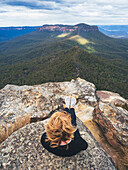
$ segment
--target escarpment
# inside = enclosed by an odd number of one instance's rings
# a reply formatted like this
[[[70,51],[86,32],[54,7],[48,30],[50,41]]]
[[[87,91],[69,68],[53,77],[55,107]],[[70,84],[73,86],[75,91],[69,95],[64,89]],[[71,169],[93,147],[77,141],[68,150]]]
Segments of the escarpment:
[[[53,82],[30,86],[26,86],[7,85],[2,89],[0,91],[0,146],[0,168],[7,169],[11,168],[13,169],[17,168],[34,169],[102,169],[113,169],[121,167],[123,169],[127,168],[127,140],[128,130],[127,132],[128,113],[127,108],[128,102],[120,96],[112,92],[102,91],[96,91],[95,85],[82,79],[78,78],[76,80],[72,80],[69,82]],[[82,136],[87,141],[89,145],[88,149],[70,158],[65,158],[63,159],[52,154],[45,150],[40,143],[40,138],[45,129],[45,125],[48,119],[47,118],[56,110],[62,109],[64,102],[65,96],[70,96],[68,95],[76,97],[77,103],[75,107],[77,118],[78,127],[80,130]],[[102,133],[103,137],[97,139],[95,133]],[[117,155],[122,154],[122,160],[118,161],[120,159]],[[104,143],[102,139],[106,140],[108,144]],[[118,166],[118,162],[122,162],[122,164]],[[100,132],[96,131],[96,128],[100,130]],[[106,148],[114,149],[110,151]],[[100,144],[103,148],[103,149],[98,145]],[[112,162],[112,160],[115,164],[115,167]]]

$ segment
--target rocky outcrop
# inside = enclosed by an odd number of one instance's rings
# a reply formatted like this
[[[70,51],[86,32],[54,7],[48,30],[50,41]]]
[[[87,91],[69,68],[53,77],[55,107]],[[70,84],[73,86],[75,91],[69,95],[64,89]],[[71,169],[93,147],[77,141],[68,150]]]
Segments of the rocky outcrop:
[[[49,31],[53,31],[68,32],[72,32],[76,31],[79,32],[80,30],[83,31],[87,32],[94,31],[98,31],[98,27],[96,26],[92,26],[82,23],[81,24],[73,25],[75,26],[69,25],[43,25],[42,27],[38,27],[37,30],[42,31],[46,30]]]
[[[111,157],[111,159],[112,159],[114,163],[117,168],[123,170],[124,168],[124,166],[123,165],[119,165],[119,156],[117,151],[110,145],[106,139],[106,138],[103,133],[103,132],[98,124],[92,120],[87,120],[85,121],[84,122],[85,126],[88,127],[88,128],[91,132],[93,136],[101,147],[102,147],[109,157]]]
[[[96,121],[102,129],[107,139],[111,145],[115,148],[119,149],[120,145],[125,146],[128,148],[128,113],[125,109],[118,107],[116,107],[111,104],[106,104],[102,102],[100,102],[98,106],[95,108],[93,116],[95,122]]]
[[[55,110],[59,109],[63,106],[64,102],[65,96],[72,96],[76,97],[77,101],[75,108],[76,114],[85,124],[90,130],[97,140],[105,150],[109,157],[111,157],[115,164],[119,169],[125,169],[127,165],[128,159],[128,137],[128,120],[127,101],[118,94],[116,93],[105,91],[96,91],[95,85],[82,79],[78,78],[75,80],[71,80],[71,82],[52,82],[39,85],[29,86],[22,86],[8,85],[3,88],[0,92],[0,143],[8,137],[6,141],[11,142],[14,136],[10,139],[12,133],[13,135],[18,133],[21,131],[17,131],[17,133],[13,133],[15,131],[21,128],[26,125],[26,127],[31,127],[33,126],[27,124],[48,118]],[[120,163],[124,165],[118,166],[116,163],[120,162]],[[34,128],[38,128],[35,123],[33,125]],[[95,135],[97,131],[100,135]],[[5,147],[2,142],[2,148]],[[7,155],[3,151],[3,155]],[[40,123],[37,123],[39,126],[40,128]],[[116,155],[115,155],[117,151],[119,153]],[[20,141],[21,145],[23,143]],[[102,136],[102,139],[99,137]]]
[[[126,170],[128,167],[128,111],[120,107],[116,107],[113,103],[107,103],[99,102],[99,103],[95,108],[93,114],[93,120],[98,124],[106,138],[108,142],[115,150],[113,153],[115,154],[113,156],[111,151],[111,153],[109,152],[112,156],[113,158],[113,162],[114,160],[116,164],[119,169],[121,169]],[[115,159],[114,157],[117,157],[116,160]]]
[[[105,103],[112,103],[116,106],[124,108],[127,110],[128,110],[128,101],[122,97],[117,93],[112,92],[108,91],[98,91],[96,92],[97,96],[100,100],[101,101]]]
[[[29,123],[33,118],[36,119],[43,119],[48,117],[53,111],[62,106],[64,102],[65,96],[69,95],[74,96],[77,98],[78,103],[76,107],[77,111],[77,115],[78,114],[80,118],[87,117],[85,116],[80,116],[84,113],[89,111],[88,116],[88,117],[92,118],[92,112],[94,108],[93,108],[97,103],[97,101],[95,93],[95,85],[82,79],[78,78],[79,79],[73,80],[70,82],[63,82],[55,83],[57,82],[51,83],[47,83],[39,85],[31,86],[25,86],[7,85],[1,90],[0,91],[0,142],[1,142],[7,138],[13,132]]]
[[[88,143],[89,147],[84,151],[82,151],[76,155],[71,157],[67,157],[63,158],[55,155],[49,152],[45,149],[43,147],[40,142],[41,136],[44,131],[44,126],[47,122],[47,120],[40,122],[29,124],[15,132],[4,141],[0,146],[0,151],[1,149],[0,156],[0,168],[3,169],[34,169],[32,170],[39,169],[47,170],[54,169],[69,169],[67,170],[76,169],[84,169],[88,170],[93,169],[99,170],[100,169],[111,170],[115,170],[115,168],[111,161],[107,156],[105,153],[97,143],[94,138],[90,132],[83,124],[78,118],[77,120],[78,128],[79,128],[81,135]]]

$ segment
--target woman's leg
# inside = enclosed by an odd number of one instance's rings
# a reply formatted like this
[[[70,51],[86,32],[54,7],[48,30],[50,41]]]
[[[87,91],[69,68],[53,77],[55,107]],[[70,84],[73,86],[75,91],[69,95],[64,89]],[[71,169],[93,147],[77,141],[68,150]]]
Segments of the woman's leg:
[[[69,113],[71,113],[71,121],[73,126],[74,126],[78,125],[76,123],[76,118],[75,109],[74,108],[70,108]]]
[[[70,96],[66,96],[65,99],[65,104],[66,106],[64,110],[65,111],[68,113],[69,113],[70,101]]]
[[[74,107],[76,103],[76,99],[74,97],[70,98],[68,95],[65,99],[66,108],[63,110],[71,114],[71,121],[73,126],[74,126],[78,125],[76,123],[76,117]],[[69,108],[70,108],[70,109],[69,110]]]

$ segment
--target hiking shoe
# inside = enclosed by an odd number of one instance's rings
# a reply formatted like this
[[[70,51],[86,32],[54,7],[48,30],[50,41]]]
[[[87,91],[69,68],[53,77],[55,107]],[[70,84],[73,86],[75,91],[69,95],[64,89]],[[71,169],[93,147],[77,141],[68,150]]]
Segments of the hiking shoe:
[[[70,107],[73,108],[74,108],[74,107],[76,103],[76,99],[73,97],[72,96],[71,101]]]
[[[70,96],[66,96],[65,99],[65,103],[67,108],[68,107],[69,109],[70,105]]]

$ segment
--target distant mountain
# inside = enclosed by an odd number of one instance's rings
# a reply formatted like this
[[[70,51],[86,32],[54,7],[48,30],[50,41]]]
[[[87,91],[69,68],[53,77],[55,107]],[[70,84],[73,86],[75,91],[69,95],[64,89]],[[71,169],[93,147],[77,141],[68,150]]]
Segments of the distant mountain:
[[[43,30],[52,31],[73,32],[71,31],[80,31],[79,29],[86,31],[95,31],[99,30],[100,31],[106,35],[115,38],[128,38],[128,25],[104,25],[92,26],[82,23],[74,26],[72,25],[64,25],[60,24],[52,25],[34,26],[32,27],[28,26],[24,27],[0,27],[0,41],[7,41],[19,36],[26,34],[27,34],[36,30],[43,31]]]
[[[38,28],[36,27],[0,27],[0,41],[7,41],[19,36],[32,32],[36,30]]]
[[[50,31],[54,31],[67,32],[75,32],[73,31],[79,32],[80,30],[84,31],[88,31],[86,32],[91,31],[98,31],[98,27],[96,26],[92,26],[82,23],[80,24],[78,24],[74,26],[68,25],[44,25],[41,27],[37,28],[37,30],[42,31],[46,30]]]
[[[74,26],[66,25],[45,25],[28,34],[18,37],[6,42],[0,42],[0,88],[4,87],[7,84],[16,84],[20,85],[27,84],[38,84],[43,83],[49,81],[60,81],[69,80],[73,78],[80,77],[92,82],[96,85],[98,89],[104,89],[120,93],[122,95],[127,98],[127,81],[128,51],[128,40],[118,39],[111,38],[107,36],[100,32],[96,26],[90,26],[86,24],[78,24]]]
[[[71,31],[69,32],[75,31],[79,29],[84,29],[82,30],[90,31],[90,30],[94,31],[98,30],[98,27],[96,26],[90,26],[86,24],[79,24],[75,26],[65,25],[58,24],[56,25],[45,25],[41,26],[29,27],[30,26],[26,27],[0,27],[0,41],[7,41],[19,36],[32,32],[36,30],[43,31],[43,30],[52,31],[60,31],[64,32]]]
[[[98,25],[99,30],[106,35],[107,35],[114,38],[128,38],[128,25]]]

